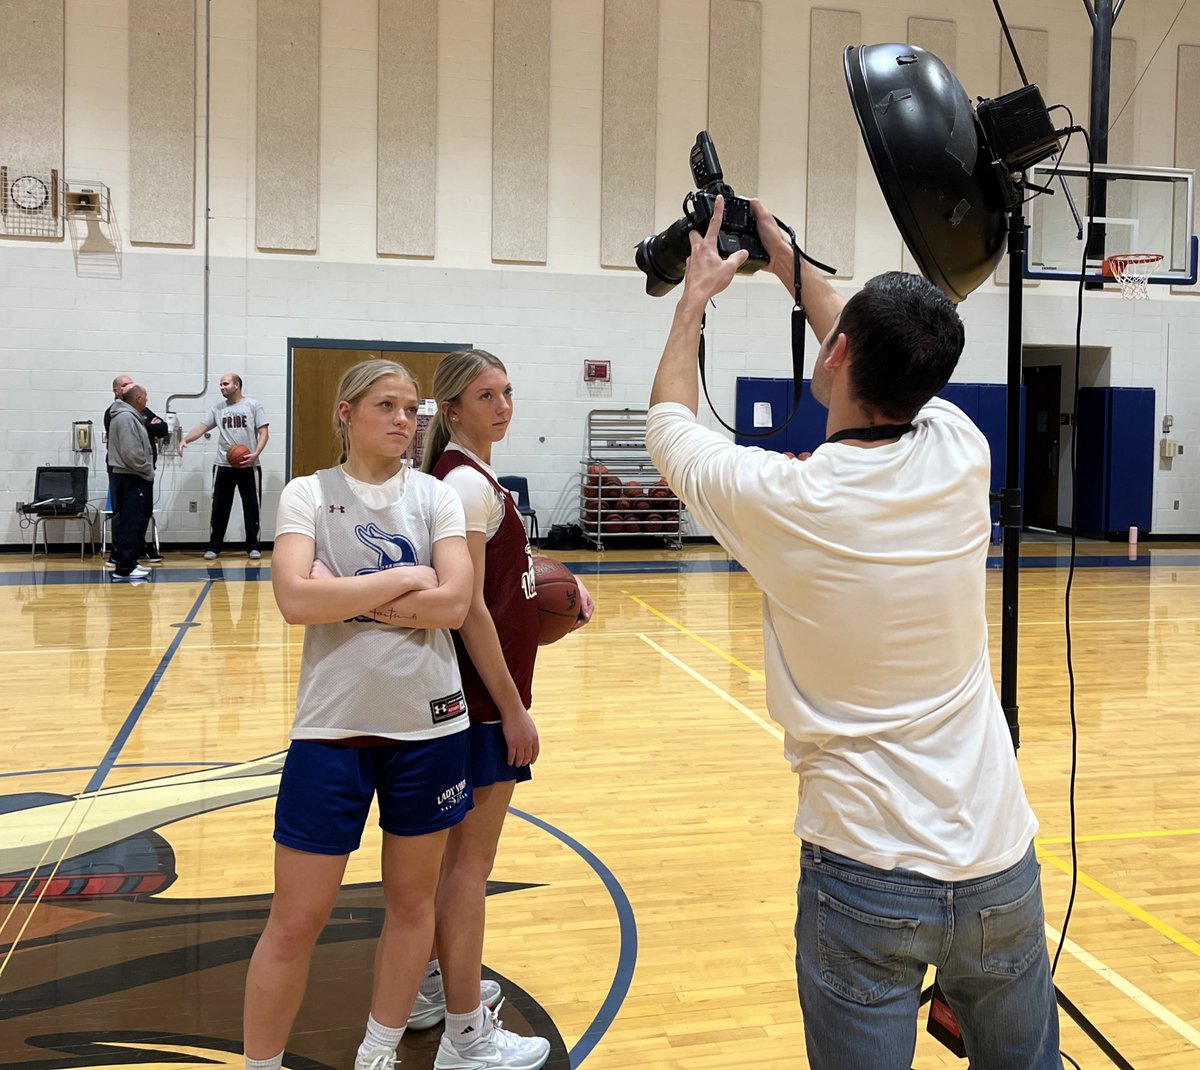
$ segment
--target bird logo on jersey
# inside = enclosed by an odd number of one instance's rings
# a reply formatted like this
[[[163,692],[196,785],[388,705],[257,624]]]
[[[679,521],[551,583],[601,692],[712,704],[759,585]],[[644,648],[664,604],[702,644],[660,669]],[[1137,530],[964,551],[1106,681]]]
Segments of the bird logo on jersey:
[[[359,541],[378,556],[378,563],[376,567],[356,570],[356,575],[372,574],[390,568],[420,564],[416,550],[411,541],[402,534],[385,532],[374,523],[364,525],[356,525],[355,534]]]

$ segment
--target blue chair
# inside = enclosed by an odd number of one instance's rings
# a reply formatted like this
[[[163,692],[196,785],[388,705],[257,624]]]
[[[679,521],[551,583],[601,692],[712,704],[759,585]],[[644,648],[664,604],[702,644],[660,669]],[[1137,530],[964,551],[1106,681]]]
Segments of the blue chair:
[[[538,524],[536,512],[530,505],[528,482],[525,477],[517,476],[500,476],[497,481],[506,490],[516,494],[518,511],[528,522],[531,541],[536,545],[538,541]]]

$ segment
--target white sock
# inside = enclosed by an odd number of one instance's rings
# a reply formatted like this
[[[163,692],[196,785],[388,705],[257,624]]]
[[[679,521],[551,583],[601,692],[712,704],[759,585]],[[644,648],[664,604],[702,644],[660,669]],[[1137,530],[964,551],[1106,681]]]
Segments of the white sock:
[[[281,1070],[284,1053],[281,1051],[277,1056],[264,1060],[256,1060],[245,1057],[245,1070]]]
[[[429,997],[440,997],[443,991],[443,982],[438,958],[433,958],[427,965],[419,989],[422,995]]]
[[[394,1028],[383,1025],[374,1019],[373,1015],[369,1015],[365,1036],[357,1054],[364,1057],[374,1050],[384,1048],[395,1051],[399,1044],[405,1031],[405,1026]]]
[[[481,1003],[476,1009],[465,1014],[454,1014],[447,1012],[445,1019],[445,1035],[456,1049],[460,1051],[468,1047],[482,1035],[484,1024],[484,1010]]]

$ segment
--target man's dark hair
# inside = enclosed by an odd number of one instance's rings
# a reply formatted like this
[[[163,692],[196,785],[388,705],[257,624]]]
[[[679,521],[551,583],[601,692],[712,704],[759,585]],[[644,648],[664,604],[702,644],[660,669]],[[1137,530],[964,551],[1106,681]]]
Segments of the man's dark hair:
[[[850,382],[856,401],[890,421],[907,422],[948,382],[964,346],[964,328],[953,303],[926,279],[909,273],[891,272],[874,277],[845,304],[836,329],[847,336],[851,355]]]

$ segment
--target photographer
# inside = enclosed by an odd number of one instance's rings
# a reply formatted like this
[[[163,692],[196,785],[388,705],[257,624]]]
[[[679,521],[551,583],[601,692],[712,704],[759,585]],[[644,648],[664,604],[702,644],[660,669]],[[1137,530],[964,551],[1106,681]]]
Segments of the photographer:
[[[682,292],[652,390],[646,440],[651,457],[688,508],[762,588],[767,709],[785,731],[785,751],[800,780],[796,831],[802,842],[796,928],[798,985],[810,1065],[816,1070],[885,1070],[912,1066],[921,984],[931,963],[961,1027],[973,1070],[1059,1069],[1057,1014],[1044,934],[1039,871],[1032,845],[1037,823],[1022,790],[1008,728],[991,680],[985,614],[985,565],[990,533],[988,446],[982,434],[957,408],[934,397],[949,379],[964,345],[963,327],[951,303],[923,278],[897,273],[878,276],[847,302],[808,263],[801,264],[802,299],[820,346],[812,377],[813,395],[828,409],[827,442],[802,462],[756,448],[740,447],[697,423],[697,351],[705,305],[728,286],[748,254],[741,250],[722,260],[716,245],[724,207],[719,197],[705,236],[693,232]],[[770,269],[793,294],[793,247],[758,201],[752,204]]]

